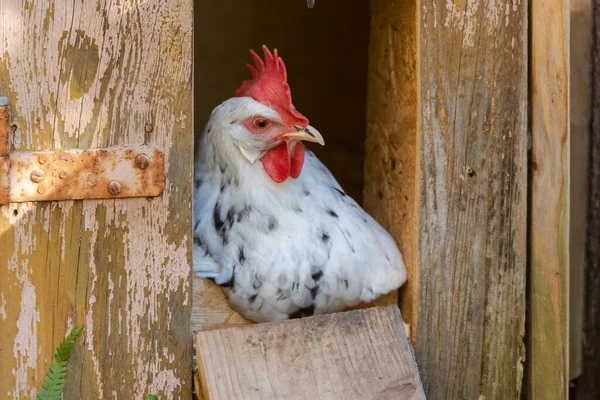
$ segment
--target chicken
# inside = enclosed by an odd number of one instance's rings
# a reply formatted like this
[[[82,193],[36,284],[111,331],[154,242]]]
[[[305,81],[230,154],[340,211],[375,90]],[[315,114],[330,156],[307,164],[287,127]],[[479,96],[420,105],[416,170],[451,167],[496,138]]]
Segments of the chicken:
[[[406,272],[402,256],[392,237],[352,199],[343,190],[330,172],[311,151],[305,149],[303,142],[313,142],[324,145],[323,137],[293,105],[285,65],[275,49],[273,53],[263,45],[264,61],[254,52],[250,52],[256,66],[248,65],[253,79],[244,81],[233,97],[214,108],[204,130],[196,153],[195,170],[193,248],[193,267],[196,275],[212,279],[224,289],[233,308],[245,317],[256,322],[279,320],[340,311],[397,289],[406,281]]]

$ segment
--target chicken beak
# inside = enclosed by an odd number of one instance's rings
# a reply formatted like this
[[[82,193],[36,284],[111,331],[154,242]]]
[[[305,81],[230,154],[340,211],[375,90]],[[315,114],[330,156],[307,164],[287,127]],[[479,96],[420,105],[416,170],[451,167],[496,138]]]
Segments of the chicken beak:
[[[287,133],[281,137],[293,140],[298,140],[310,142],[314,142],[324,146],[325,144],[324,140],[321,134],[315,128],[310,125],[304,128],[294,125],[293,127],[295,131]]]

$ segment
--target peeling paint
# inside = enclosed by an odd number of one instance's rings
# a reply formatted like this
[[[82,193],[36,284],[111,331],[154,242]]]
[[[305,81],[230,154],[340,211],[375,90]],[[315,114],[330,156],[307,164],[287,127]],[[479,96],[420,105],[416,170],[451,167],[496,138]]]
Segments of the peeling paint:
[[[96,381],[99,393],[99,399],[103,399],[103,381],[98,358],[94,348],[94,332],[93,307],[96,302],[96,297],[94,293],[96,282],[98,278],[93,250],[92,250],[88,264],[90,269],[90,274],[92,278],[88,308],[86,315],[86,321],[85,340],[87,344],[87,348],[90,353],[96,378]],[[96,248],[99,225],[95,212],[96,211],[97,201],[89,201],[84,206],[84,213],[85,217],[84,224],[84,229],[91,232],[90,246],[92,249]]]
[[[37,343],[37,333],[40,315],[36,307],[36,294],[35,287],[26,279],[21,292],[21,309],[17,323],[18,334],[15,338],[13,348],[13,355],[17,361],[16,367],[12,372],[15,377],[16,384],[13,393],[13,398],[17,399],[21,398],[21,394],[29,392],[29,388],[27,376],[30,369],[35,371],[36,381],[37,379],[37,358],[38,354]]]
[[[114,295],[114,283],[112,279],[111,278],[111,274],[112,273],[108,272],[108,290],[109,292],[108,296],[107,317],[107,337],[110,338],[111,330],[111,322],[112,318],[111,313],[111,308],[112,302]]]
[[[46,305],[37,308],[36,303],[54,299],[53,289],[41,285],[39,272],[47,265],[54,271],[73,273],[72,263],[79,263],[77,277],[60,275],[50,278],[75,286],[74,297],[56,300],[66,321],[50,321],[61,328],[66,324],[69,333],[75,325],[85,323],[80,384],[87,397],[123,397],[123,393],[136,393],[133,398],[143,399],[144,393],[154,392],[168,398],[177,398],[177,390],[189,383],[188,372],[172,365],[181,365],[181,346],[163,334],[177,319],[172,300],[189,305],[190,267],[188,261],[188,238],[172,227],[173,216],[180,214],[178,220],[190,217],[180,184],[192,178],[185,175],[183,158],[169,162],[169,152],[175,151],[182,132],[191,132],[191,116],[188,104],[192,72],[192,2],[188,0],[101,3],[92,8],[82,2],[28,2],[26,8],[21,1],[7,3],[0,10],[0,20],[5,22],[0,33],[0,78],[6,81],[17,128],[12,138],[14,149],[31,151],[150,144],[165,150],[165,165],[175,169],[161,198],[73,202],[67,201],[45,205],[30,203],[0,207],[0,227],[7,226],[13,253],[7,262],[12,288],[0,294],[0,317],[9,321],[14,318],[11,290],[22,295],[18,331],[14,344],[16,386],[10,396],[23,399],[36,391],[32,383],[32,369],[37,369],[45,358],[51,360],[45,329],[38,332],[41,309],[43,324],[47,322]],[[106,339],[117,332],[122,335],[118,348]],[[108,353],[118,358],[121,365],[104,362]],[[142,126],[150,120],[155,128],[153,133],[146,133]],[[46,265],[30,264],[29,260],[45,260]],[[80,249],[69,249],[79,239]]]
[[[0,296],[1,296],[0,311],[0,315],[1,315],[3,320],[6,320],[7,318],[6,309],[6,302],[4,297],[4,293],[1,293]]]

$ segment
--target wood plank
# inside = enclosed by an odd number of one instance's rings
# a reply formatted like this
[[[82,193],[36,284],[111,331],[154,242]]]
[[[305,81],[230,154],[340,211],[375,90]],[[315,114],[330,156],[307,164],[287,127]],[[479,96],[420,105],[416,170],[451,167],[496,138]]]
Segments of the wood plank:
[[[0,0],[0,94],[11,98],[12,149],[30,151],[106,147],[116,145],[153,145],[165,152],[166,180],[163,196],[152,198],[12,204],[0,207],[0,325],[2,397],[13,399],[35,398],[59,341],[76,325],[85,324],[85,333],[75,346],[68,370],[64,399],[143,399],[150,392],[162,399],[190,398],[192,385],[192,338],[190,334],[191,294],[190,262],[191,236],[183,227],[191,226],[192,152],[192,0],[151,0],[140,2],[73,1],[35,2],[20,0]]]
[[[280,322],[201,332],[197,335],[197,351],[198,367],[205,399],[245,399],[350,399],[424,399],[421,385],[409,342],[404,332],[401,315],[397,306],[387,306]]]
[[[496,2],[421,0],[418,4],[418,21],[419,133],[417,137],[420,190],[419,277],[419,298],[416,354],[426,395],[430,399],[519,398],[523,374],[525,309],[527,179],[526,139],[527,129],[527,2]]]
[[[528,398],[559,399],[567,398],[568,362],[568,295],[569,253],[569,16],[569,0],[532,0],[531,5],[531,120],[532,142],[531,165],[530,247],[529,300],[528,385]]]
[[[365,210],[387,229],[396,240],[402,252],[407,270],[407,282],[401,289],[400,304],[404,320],[414,329],[416,325],[418,285],[417,253],[418,245],[418,219],[416,173],[416,131],[417,109],[416,50],[416,2],[399,0],[371,0],[371,28],[369,54],[367,114],[367,136],[365,146],[365,180],[363,197]],[[379,299],[376,304],[396,304],[398,293],[394,292]],[[415,335],[411,335],[414,344]]]
[[[585,280],[585,294],[586,298],[583,319],[583,337],[582,372],[577,381],[577,392],[575,398],[579,400],[595,400],[600,398],[600,349],[600,0],[594,0],[592,4],[593,10],[593,20],[592,77],[591,81],[592,89],[592,130],[590,138],[589,151],[590,159],[588,180],[589,186],[587,224],[587,234]]]
[[[571,154],[570,163],[570,189],[569,276],[569,372],[569,379],[575,379],[581,372],[582,335],[584,300],[584,272],[587,218],[588,189],[589,141],[591,125],[591,89],[592,85],[591,74],[592,40],[592,0],[570,0],[570,147]]]

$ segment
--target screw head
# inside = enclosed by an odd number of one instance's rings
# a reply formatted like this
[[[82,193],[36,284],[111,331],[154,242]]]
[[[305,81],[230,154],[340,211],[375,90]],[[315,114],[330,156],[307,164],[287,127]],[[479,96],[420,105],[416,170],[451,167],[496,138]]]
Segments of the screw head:
[[[135,161],[135,165],[139,168],[141,169],[145,169],[149,166],[150,160],[148,156],[144,154],[140,154],[136,157]]]
[[[111,181],[108,185],[108,191],[113,195],[117,195],[121,192],[122,188],[120,182],[118,181]]]
[[[45,178],[45,173],[44,171],[40,169],[35,169],[37,170],[33,170],[30,175],[30,180],[35,183],[39,183],[43,181]]]
[[[67,172],[63,170],[63,172],[62,170],[59,174],[59,178],[61,179],[65,179],[67,176]]]
[[[146,123],[145,126],[145,132],[147,133],[151,133],[153,131],[153,127],[152,124],[148,123]]]
[[[41,185],[39,187],[38,185],[37,192],[38,194],[42,194],[44,193],[46,189],[45,186]]]
[[[43,164],[47,161],[46,160],[44,156],[40,156],[38,159],[39,164]]]

